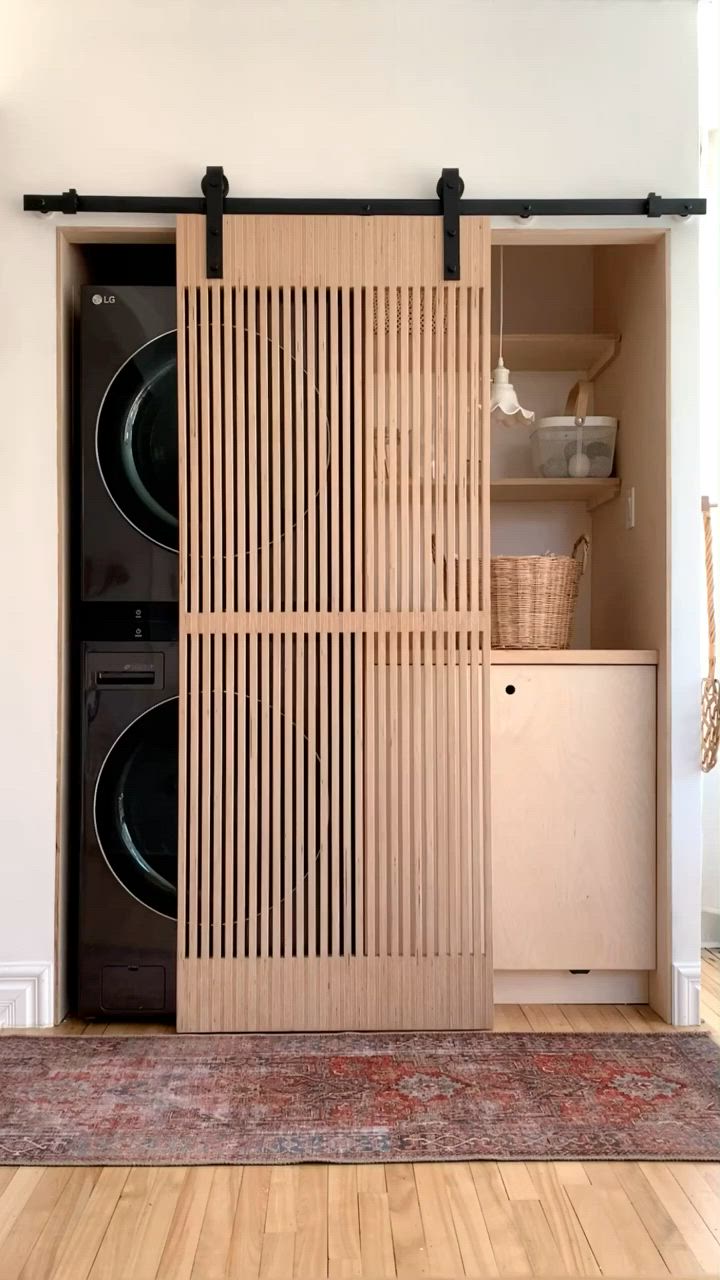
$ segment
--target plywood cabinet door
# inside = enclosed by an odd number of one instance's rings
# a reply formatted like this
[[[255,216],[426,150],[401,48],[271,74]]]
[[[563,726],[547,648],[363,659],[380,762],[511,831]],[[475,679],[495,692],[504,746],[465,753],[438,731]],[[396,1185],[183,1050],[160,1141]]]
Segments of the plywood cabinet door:
[[[656,758],[656,672],[654,667],[507,666],[493,668],[492,702],[493,924],[495,970],[650,969],[655,966]]]

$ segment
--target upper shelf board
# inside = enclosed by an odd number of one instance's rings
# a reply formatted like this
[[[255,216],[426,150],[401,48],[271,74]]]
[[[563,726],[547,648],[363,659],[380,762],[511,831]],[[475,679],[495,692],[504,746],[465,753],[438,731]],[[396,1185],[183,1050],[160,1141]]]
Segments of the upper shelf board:
[[[617,354],[620,344],[620,337],[616,335],[598,334],[505,334],[503,340],[503,357],[505,365],[513,371],[542,371],[546,372],[569,371],[582,372],[588,380],[592,380],[610,364]],[[499,353],[499,336],[491,335],[491,357],[492,367],[496,365]]]

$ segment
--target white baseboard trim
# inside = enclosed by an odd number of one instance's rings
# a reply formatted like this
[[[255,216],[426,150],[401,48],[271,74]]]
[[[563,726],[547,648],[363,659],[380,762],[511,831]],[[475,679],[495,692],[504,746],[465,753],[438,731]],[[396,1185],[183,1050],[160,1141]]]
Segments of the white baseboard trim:
[[[598,971],[585,974],[573,974],[568,971],[494,971],[494,1000],[496,1004],[599,1003],[646,1003],[648,998],[648,974],[644,971]]]
[[[700,1022],[700,995],[701,967],[699,962],[687,964],[677,963],[672,965],[673,981],[673,1025],[680,1026],[697,1026]]]
[[[0,1029],[44,1027],[52,1025],[52,963],[0,962]]]

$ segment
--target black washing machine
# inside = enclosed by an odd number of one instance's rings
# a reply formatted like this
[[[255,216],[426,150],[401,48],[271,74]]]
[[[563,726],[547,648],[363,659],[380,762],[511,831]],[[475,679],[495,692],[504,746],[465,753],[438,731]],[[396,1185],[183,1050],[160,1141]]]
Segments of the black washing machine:
[[[80,324],[80,369],[79,390],[82,509],[80,523],[81,563],[81,599],[83,603],[172,602],[178,599],[178,506],[176,290],[168,286],[92,286],[82,288]]]
[[[175,1011],[177,884],[178,745],[178,642],[143,644],[106,641],[83,643],[82,794],[78,916],[78,1013],[85,1017],[148,1017],[159,1019]]]

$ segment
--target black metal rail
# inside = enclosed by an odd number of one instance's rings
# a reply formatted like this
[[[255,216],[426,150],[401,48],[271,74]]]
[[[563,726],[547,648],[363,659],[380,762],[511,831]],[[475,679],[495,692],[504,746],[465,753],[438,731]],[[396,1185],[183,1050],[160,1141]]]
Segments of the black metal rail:
[[[82,196],[74,189],[55,195],[27,194],[23,196],[23,210],[44,213],[59,212],[65,214],[202,214],[208,217],[208,278],[219,278],[222,274],[222,214],[300,214],[370,216],[374,215],[443,217],[445,230],[445,279],[460,278],[460,217],[465,216],[512,217],[524,219],[535,217],[636,217],[657,218],[670,215],[684,217],[706,214],[706,199],[697,197],[664,198],[653,193],[641,198],[550,198],[540,199],[510,198],[462,199],[464,185],[457,169],[445,169],[438,183],[436,199],[286,198],[229,197],[227,179],[221,167],[208,167],[201,184],[204,195],[197,197],[152,196]]]

